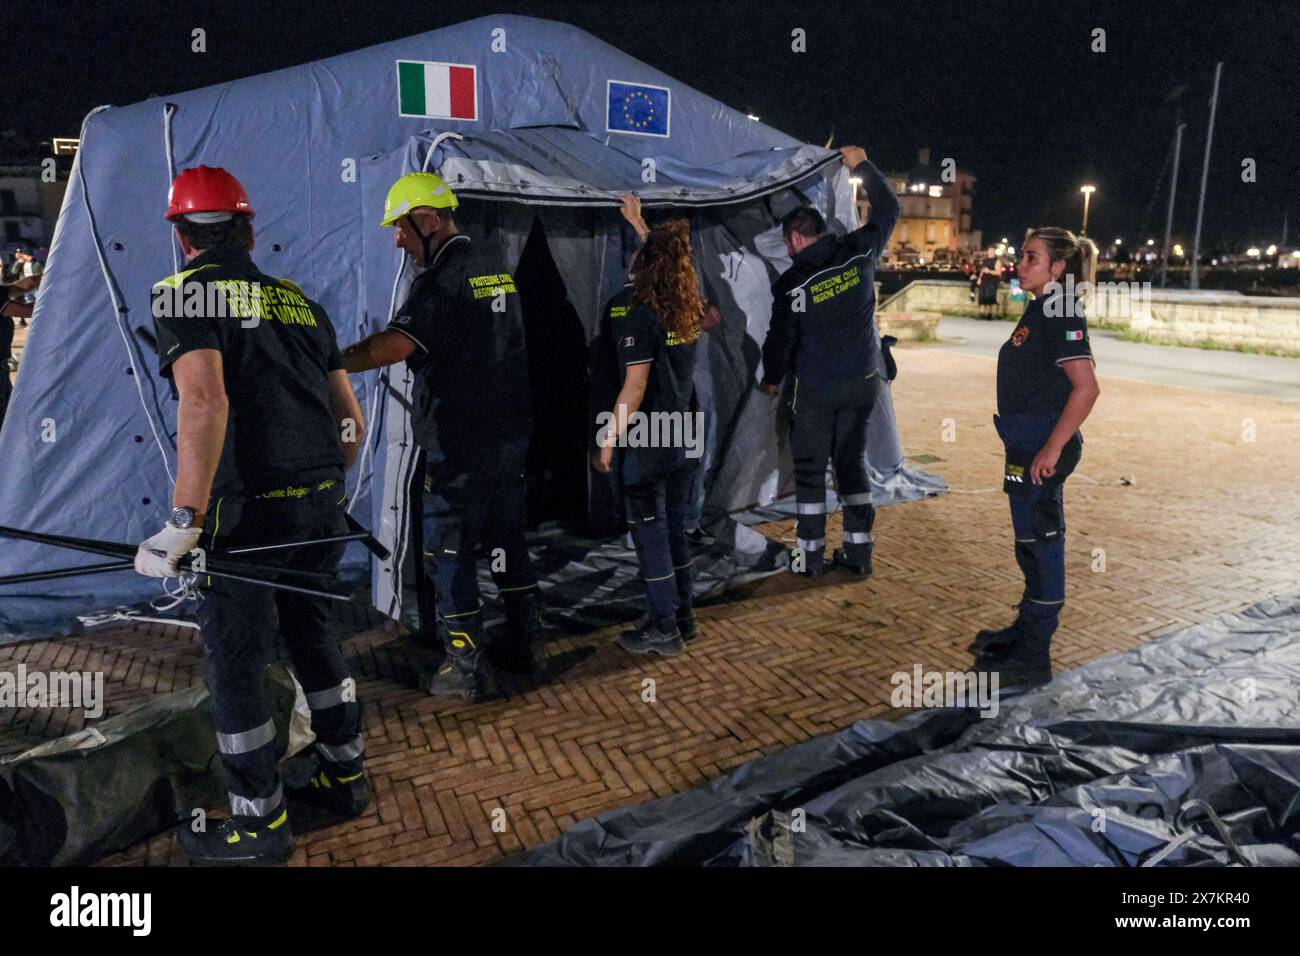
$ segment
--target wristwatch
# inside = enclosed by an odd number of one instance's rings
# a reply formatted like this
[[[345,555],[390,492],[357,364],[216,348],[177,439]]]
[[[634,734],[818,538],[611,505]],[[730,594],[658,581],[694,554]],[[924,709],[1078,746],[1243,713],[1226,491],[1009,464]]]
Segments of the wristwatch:
[[[181,506],[172,510],[169,519],[169,524],[178,529],[185,530],[194,526],[197,515],[193,508],[186,506]]]

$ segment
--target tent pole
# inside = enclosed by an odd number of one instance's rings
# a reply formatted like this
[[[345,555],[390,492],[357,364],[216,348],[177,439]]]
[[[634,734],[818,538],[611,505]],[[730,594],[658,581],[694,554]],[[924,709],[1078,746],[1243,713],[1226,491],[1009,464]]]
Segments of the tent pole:
[[[47,545],[111,557],[134,560],[138,547],[122,543],[47,534],[0,526],[0,534]],[[215,576],[218,571],[226,575],[246,571],[270,575],[292,574],[324,581],[333,580],[335,575],[242,562],[209,561],[211,569],[205,568],[201,573],[210,573]]]
[[[213,552],[214,555],[238,555],[285,549],[355,541],[364,541],[370,537],[369,532],[360,532],[294,542],[288,542],[227,549]]]
[[[51,571],[16,575],[0,578],[0,585],[26,583],[85,575],[134,570],[134,562],[118,562],[59,569]],[[233,580],[252,585],[293,592],[319,598],[351,603],[351,597],[275,581],[265,580],[231,573],[208,570],[196,571],[191,567],[181,567],[183,571],[215,578]]]
[[[97,574],[134,569],[134,563],[122,561],[100,564],[79,566],[40,572],[31,572],[0,577],[0,585],[28,583],[76,576]]]

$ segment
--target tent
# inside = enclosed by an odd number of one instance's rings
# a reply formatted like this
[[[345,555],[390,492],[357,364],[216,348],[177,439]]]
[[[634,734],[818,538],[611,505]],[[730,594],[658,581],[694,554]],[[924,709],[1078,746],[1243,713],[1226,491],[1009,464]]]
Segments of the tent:
[[[86,118],[16,389],[0,437],[0,524],[53,533],[134,542],[154,532],[167,505],[175,464],[175,403],[152,354],[150,288],[181,265],[170,227],[161,215],[174,171],[201,163],[228,167],[246,184],[257,212],[255,260],[269,274],[292,278],[328,311],[344,345],[385,326],[412,276],[378,218],[390,182],[411,169],[438,170],[459,194],[461,228],[480,242],[494,243],[506,263],[553,292],[532,297],[521,277],[537,382],[539,474],[545,476],[537,522],[574,503],[593,514],[610,511],[609,493],[585,469],[584,345],[596,333],[602,304],[622,283],[632,246],[616,210],[618,194],[635,190],[649,211],[669,208],[691,218],[704,289],[725,316],[701,352],[696,378],[711,421],[704,504],[711,526],[743,548],[744,529],[726,516],[777,501],[790,482],[777,424],[777,404],[754,389],[770,308],[769,283],[788,265],[776,222],[798,202],[817,203],[837,231],[857,226],[850,184],[836,152],[797,142],[565,24],[518,16],[488,16],[435,31],[251,78],[92,113]],[[394,551],[392,560],[374,561],[357,545],[348,552],[344,568],[370,578],[374,606],[394,618],[404,611],[403,568],[411,565],[409,494],[418,461],[407,415],[411,376],[400,366],[353,378],[370,426],[363,459],[349,476],[350,510]],[[126,573],[5,587],[0,595],[0,640],[65,631],[76,613],[140,602],[158,594],[158,584]],[[942,481],[905,467],[885,384],[867,450],[878,504],[942,491]],[[73,563],[39,546],[0,538],[0,575]]]

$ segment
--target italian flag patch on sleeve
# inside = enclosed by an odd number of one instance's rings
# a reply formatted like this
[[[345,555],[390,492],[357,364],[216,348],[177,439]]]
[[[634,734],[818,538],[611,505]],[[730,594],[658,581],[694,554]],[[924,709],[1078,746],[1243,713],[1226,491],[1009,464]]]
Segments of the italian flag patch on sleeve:
[[[1080,341],[1084,339],[1085,333],[1081,330],[1067,330],[1065,333],[1065,337],[1066,341]]]

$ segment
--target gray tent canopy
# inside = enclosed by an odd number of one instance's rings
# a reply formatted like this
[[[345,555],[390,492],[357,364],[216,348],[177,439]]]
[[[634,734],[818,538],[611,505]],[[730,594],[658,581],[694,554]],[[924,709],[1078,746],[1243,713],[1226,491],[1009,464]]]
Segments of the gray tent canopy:
[[[86,119],[17,385],[0,438],[0,524],[84,537],[136,541],[157,529],[174,473],[176,408],[150,350],[150,288],[179,264],[171,229],[161,216],[173,172],[200,163],[227,167],[245,183],[257,212],[257,262],[266,272],[292,278],[328,311],[344,344],[386,326],[411,277],[378,218],[387,189],[398,176],[415,169],[437,169],[459,194],[462,228],[516,270],[537,228],[578,326],[567,336],[535,336],[531,348],[569,353],[596,334],[602,305],[622,284],[631,248],[617,209],[619,194],[636,191],[650,211],[673,210],[691,218],[700,279],[724,318],[700,352],[695,380],[709,423],[705,488],[705,516],[742,551],[756,542],[726,516],[777,501],[790,483],[776,403],[755,389],[771,305],[770,284],[788,263],[776,222],[785,211],[805,201],[820,206],[837,232],[857,226],[849,180],[834,151],[803,144],[724,105],[573,27],[528,17],[490,16],[290,69],[119,108],[99,108]],[[344,568],[370,578],[374,605],[394,618],[402,614],[401,568],[416,459],[408,418],[410,375],[402,366],[353,377],[370,426],[361,463],[349,477],[350,510],[395,552],[393,561],[374,561],[358,546],[349,550]],[[73,615],[156,597],[157,583],[123,574],[42,583],[0,593],[0,640],[69,629]],[[944,483],[905,465],[884,383],[867,450],[875,495],[881,504],[941,492]],[[1,541],[0,575],[58,566],[62,557],[25,542]]]

